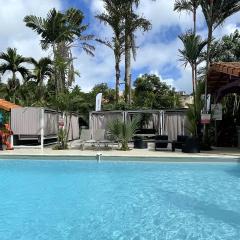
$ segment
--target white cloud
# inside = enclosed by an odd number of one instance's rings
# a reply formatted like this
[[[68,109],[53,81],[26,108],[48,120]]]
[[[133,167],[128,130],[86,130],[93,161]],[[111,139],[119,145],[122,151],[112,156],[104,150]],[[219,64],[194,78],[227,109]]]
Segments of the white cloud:
[[[191,15],[183,13],[180,14],[173,11],[174,0],[158,0],[156,1],[142,0],[138,10],[139,13],[151,21],[152,25],[152,30],[144,34],[137,32],[137,43],[140,47],[137,54],[137,61],[133,63],[133,73],[148,72],[154,71],[162,76],[162,80],[174,86],[179,90],[191,91],[191,70],[188,68],[185,69],[178,60],[179,58],[178,49],[181,48],[181,43],[177,36],[180,31],[183,32],[192,27],[192,19]],[[39,43],[39,37],[30,29],[26,27],[22,20],[25,15],[32,14],[40,16],[45,16],[48,11],[53,7],[61,10],[61,0],[0,0],[1,7],[0,10],[0,27],[1,31],[0,46],[0,51],[5,51],[7,47],[17,47],[20,53],[26,56],[32,56],[36,58],[49,54],[41,50]],[[84,91],[89,91],[95,84],[103,82],[110,82],[114,83],[114,56],[111,50],[102,45],[96,44],[96,50],[94,59],[78,49],[74,49],[74,55],[78,58],[75,62],[76,69],[80,71],[81,77],[76,81]],[[97,13],[104,11],[102,0],[83,0],[79,2],[85,4],[89,9],[91,13],[90,32],[94,32],[97,37],[106,38],[111,38],[112,33],[110,28],[99,23],[94,17]],[[225,22],[223,26],[217,29],[214,33],[214,37],[219,37],[232,32],[236,29],[239,23],[240,13],[234,15]],[[200,9],[198,10],[198,24],[199,32],[203,37],[207,37],[207,31],[205,27],[205,21]],[[173,71],[172,75],[168,73],[166,78],[162,73],[175,68],[178,70],[178,74]],[[122,70],[122,79],[124,74]]]
[[[24,16],[32,14],[39,16],[45,16],[50,9],[54,7],[60,10],[61,6],[60,0],[24,0],[0,0],[0,28],[1,30],[0,51],[5,51],[7,47],[15,47],[18,49],[19,53],[25,56],[30,56],[37,58],[41,56],[46,55],[41,49],[39,42],[39,36],[30,29],[26,27],[23,21]]]

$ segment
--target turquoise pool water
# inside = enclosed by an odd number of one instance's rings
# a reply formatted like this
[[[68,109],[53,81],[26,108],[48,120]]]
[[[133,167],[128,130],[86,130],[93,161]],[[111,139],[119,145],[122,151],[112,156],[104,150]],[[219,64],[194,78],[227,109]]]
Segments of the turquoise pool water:
[[[205,164],[191,163],[141,163],[103,162],[99,164],[95,162],[61,161],[2,160],[0,164],[0,240],[7,240],[134,240],[240,240],[240,163]]]

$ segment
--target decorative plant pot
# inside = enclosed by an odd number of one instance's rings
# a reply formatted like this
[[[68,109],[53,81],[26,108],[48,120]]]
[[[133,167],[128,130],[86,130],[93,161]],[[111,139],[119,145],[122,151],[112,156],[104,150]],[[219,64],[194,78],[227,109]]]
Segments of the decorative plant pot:
[[[139,137],[135,137],[134,140],[134,148],[137,149],[143,149],[148,148],[147,142],[143,141],[143,138]]]
[[[188,137],[183,145],[182,150],[182,152],[187,153],[200,153],[200,146],[199,139],[195,137]]]

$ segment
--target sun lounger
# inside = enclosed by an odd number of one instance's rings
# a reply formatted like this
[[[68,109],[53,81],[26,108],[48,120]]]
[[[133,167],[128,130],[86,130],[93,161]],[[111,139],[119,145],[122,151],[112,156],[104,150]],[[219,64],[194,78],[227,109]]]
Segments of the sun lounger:
[[[96,131],[95,136],[96,137],[94,137],[98,145],[98,148],[100,148],[102,143],[103,144],[106,146],[110,145],[111,143],[112,145],[112,149],[113,147],[113,141],[112,141],[108,139],[107,138],[106,134],[104,129],[100,129]]]
[[[80,146],[82,149],[83,151],[84,149],[85,144],[89,144],[94,145],[96,144],[96,140],[92,139],[91,135],[91,131],[88,129],[83,129],[81,130],[80,141]]]

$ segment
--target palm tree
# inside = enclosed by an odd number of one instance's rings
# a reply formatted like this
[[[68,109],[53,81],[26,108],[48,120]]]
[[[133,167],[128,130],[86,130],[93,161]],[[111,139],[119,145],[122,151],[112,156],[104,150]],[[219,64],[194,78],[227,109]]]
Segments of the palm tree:
[[[183,50],[179,50],[180,54],[181,54],[181,58],[180,60],[184,62],[185,68],[189,63],[192,69],[192,80],[193,94],[195,91],[195,86],[194,82],[195,82],[197,76],[195,76],[195,68],[199,63],[198,61],[201,56],[202,51],[205,46],[206,46],[207,42],[208,41],[203,41],[199,35],[195,35],[192,31],[189,31],[184,34],[180,35],[179,37],[182,42],[184,46]]]
[[[28,69],[22,64],[27,63],[29,62],[29,58],[26,58],[21,55],[18,54],[16,48],[8,48],[6,53],[2,52],[1,54],[0,52],[0,59],[4,61],[1,63],[0,68],[0,72],[3,76],[6,72],[11,72],[12,74],[12,78],[8,80],[8,84],[9,90],[12,94],[12,99],[11,99],[15,104],[16,100],[16,91],[17,89],[20,85],[19,80],[16,75],[18,73],[21,75],[24,80],[26,80],[29,73]]]
[[[26,26],[37,32],[41,37],[41,45],[43,49],[47,49],[51,45],[54,57],[54,62],[56,62],[57,55],[62,57],[67,62],[72,62],[72,58],[71,47],[75,46],[79,46],[88,54],[93,55],[94,50],[93,46],[86,42],[94,37],[91,35],[84,35],[83,33],[87,28],[87,26],[82,24],[84,17],[83,13],[77,9],[71,8],[64,12],[65,13],[60,12],[55,9],[50,10],[46,18],[43,18],[32,15],[26,16],[24,19]],[[64,90],[62,86],[65,85],[66,76],[66,72],[73,68],[73,64],[68,63],[66,71],[58,71],[57,66],[54,66],[54,76],[58,93]],[[61,55],[63,51],[65,54]],[[61,83],[64,82],[64,84]]]
[[[196,34],[196,29],[197,31],[196,24],[196,18],[197,8],[198,8],[200,4],[200,0],[176,0],[174,6],[174,11],[180,12],[184,11],[191,12],[193,15],[193,25],[194,23],[193,29],[193,33]]]
[[[42,58],[38,61],[32,58],[31,57],[31,62],[34,66],[33,73],[29,78],[36,80],[36,84],[37,82],[40,97],[40,101],[42,101],[44,96],[42,95],[44,94],[43,89],[44,81],[47,79],[51,79],[53,73],[52,64],[52,60],[49,58],[46,57]]]
[[[192,82],[193,92],[194,104],[193,108],[195,109],[195,115],[197,115],[196,106],[196,90],[195,85],[196,79],[197,77],[195,73],[195,69],[197,69],[197,65],[199,64],[199,59],[201,55],[203,49],[207,43],[207,41],[203,41],[200,36],[196,35],[191,31],[188,32],[179,36],[180,40],[182,41],[184,46],[183,50],[179,50],[180,54],[181,54],[181,58],[180,60],[184,62],[185,68],[189,63],[192,69]],[[197,134],[197,132],[194,133]]]
[[[200,4],[200,0],[175,0],[174,9],[174,11],[180,12],[185,11],[189,12],[193,14],[193,33],[196,34],[197,30],[197,25],[196,27],[197,20],[196,18],[197,10]],[[194,81],[194,88],[198,87],[197,86],[197,66],[195,66],[195,73],[194,73],[196,77]]]
[[[125,102],[129,104],[131,104],[131,55],[133,55],[133,58],[136,59],[136,39],[135,32],[139,29],[143,30],[144,32],[150,30],[151,26],[151,23],[146,19],[142,17],[139,17],[134,11],[134,4],[137,8],[138,7],[139,1],[135,0],[124,0],[121,4],[121,8],[124,20],[124,25],[125,47]]]
[[[123,22],[121,13],[119,10],[119,5],[114,2],[114,0],[103,0],[103,1],[105,5],[105,10],[106,12],[95,16],[98,19],[105,24],[110,26],[112,28],[114,36],[113,36],[111,41],[100,39],[95,39],[99,42],[105,45],[111,49],[113,50],[115,58],[115,79],[116,77],[115,86],[115,99],[117,104],[119,100],[119,95],[120,75],[121,77],[120,69],[120,65],[121,57],[124,52],[123,43],[124,45],[123,26]]]
[[[207,84],[207,73],[209,68],[210,60],[210,51],[211,45],[213,38],[213,31],[219,26],[229,17],[240,10],[240,0],[207,0],[209,1],[204,0],[200,0],[200,2],[202,9],[208,28],[208,36],[207,49],[206,64],[205,85],[205,103],[204,108],[205,114],[207,111],[207,91],[208,93]]]

